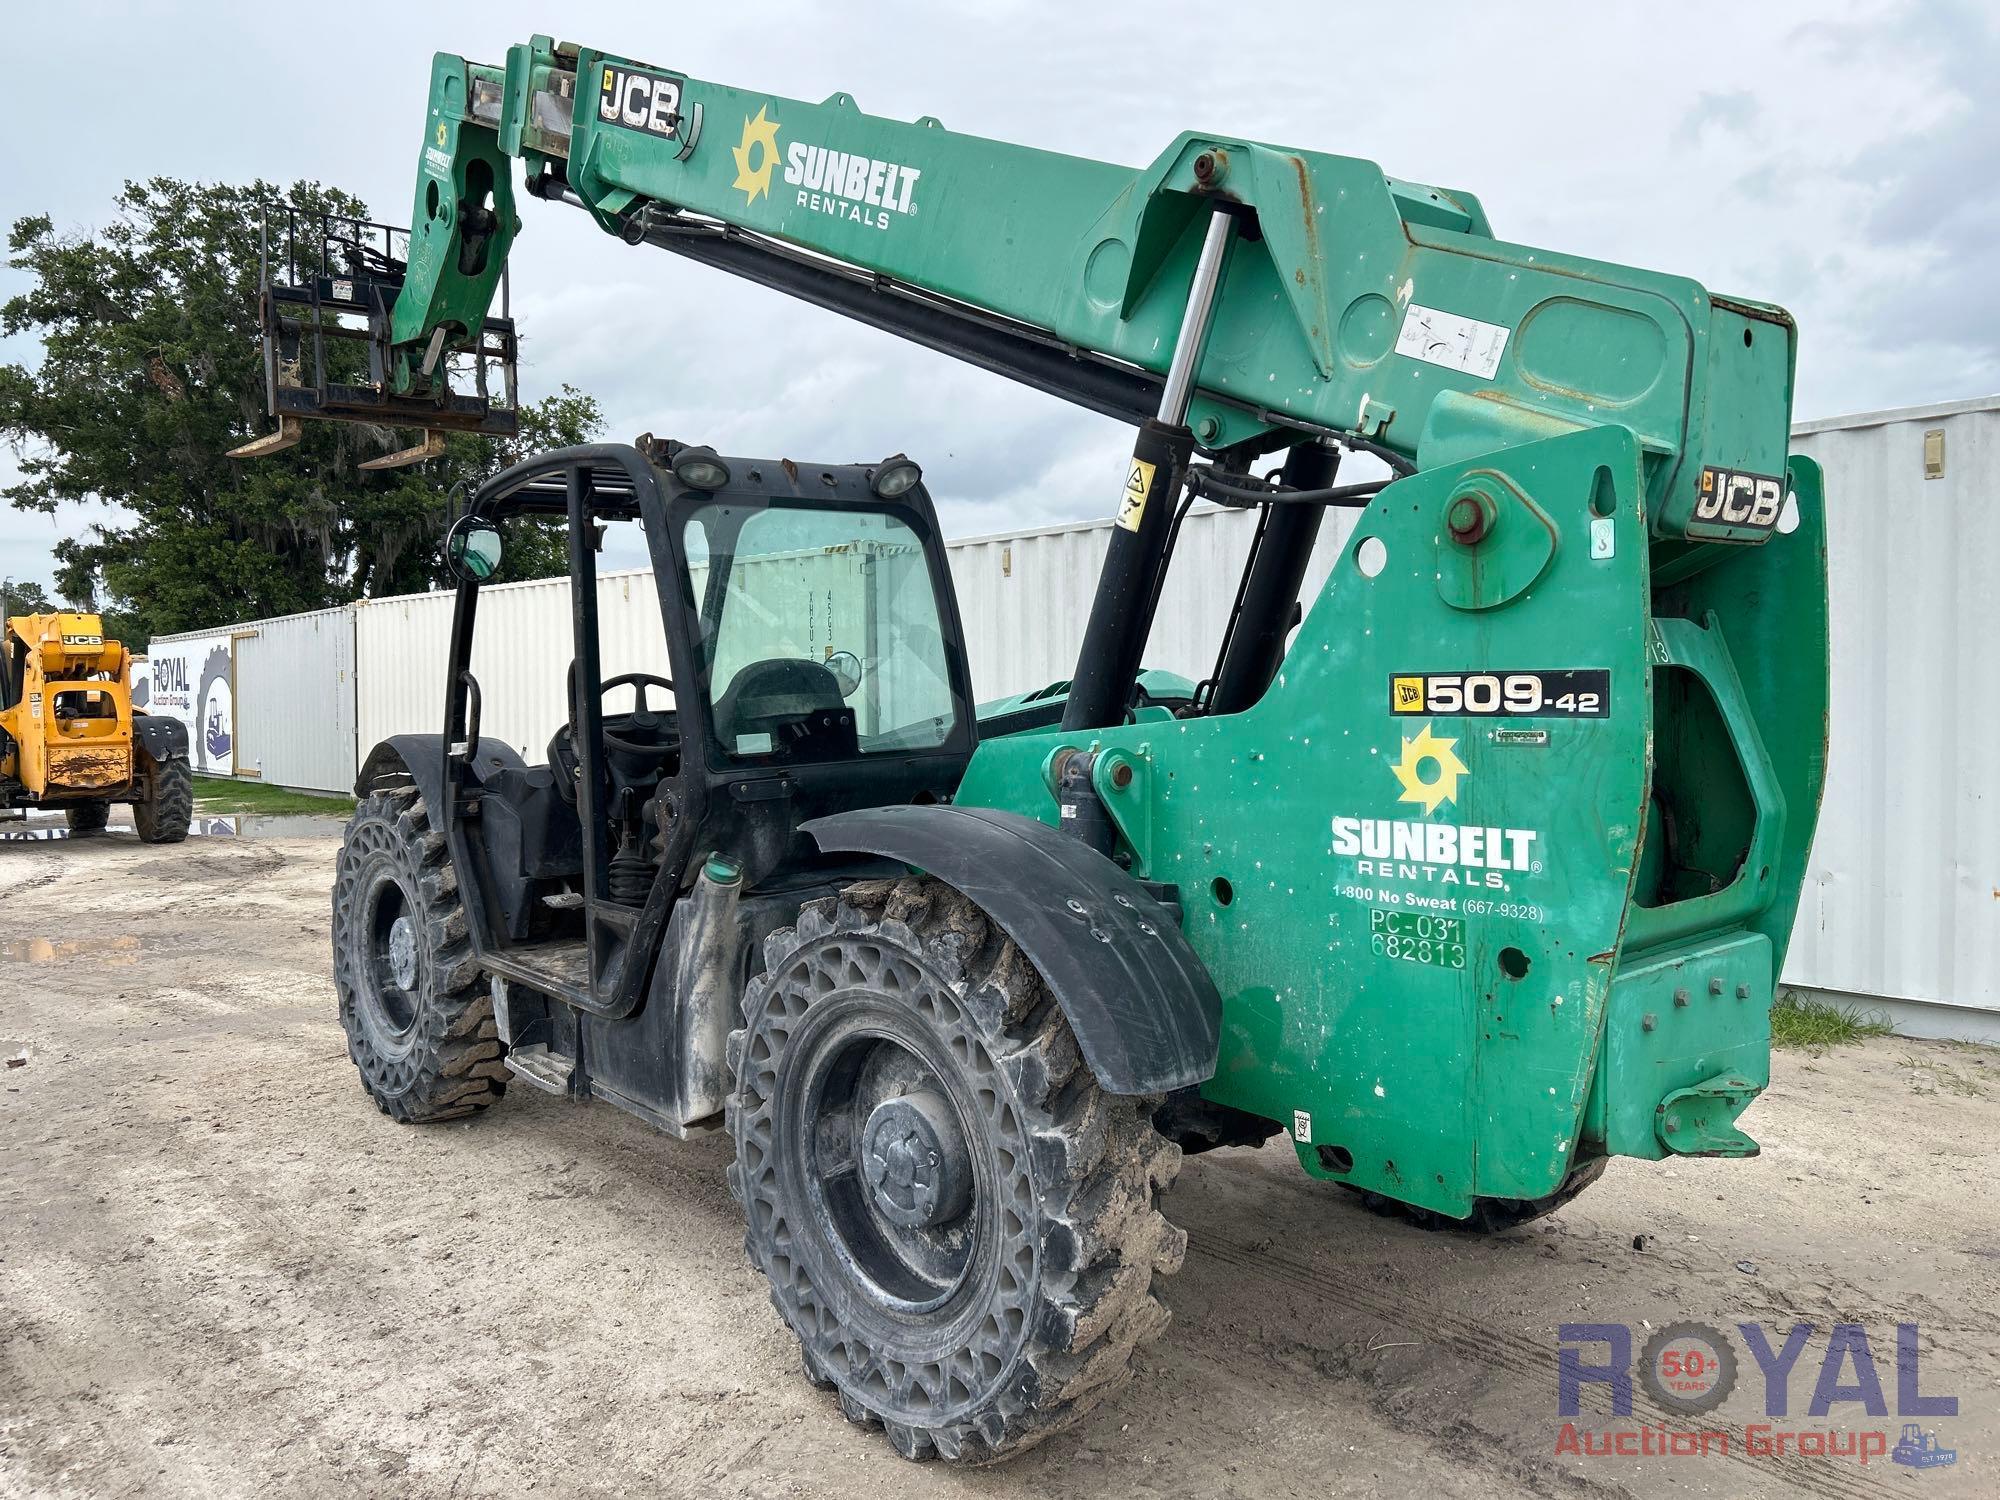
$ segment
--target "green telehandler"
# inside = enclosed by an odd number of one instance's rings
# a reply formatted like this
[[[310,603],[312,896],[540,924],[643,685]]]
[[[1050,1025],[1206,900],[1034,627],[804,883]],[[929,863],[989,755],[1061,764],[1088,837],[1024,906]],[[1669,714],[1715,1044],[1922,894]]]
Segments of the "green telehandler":
[[[1154,1289],[1185,1248],[1158,1203],[1184,1152],[1286,1139],[1304,1170],[1430,1225],[1502,1230],[1565,1203],[1617,1157],[1754,1155],[1738,1119],[1769,1081],[1769,1010],[1797,903],[1826,763],[1827,631],[1821,475],[1787,450],[1796,338],[1787,314],[1674,277],[1506,243],[1470,193],[1394,179],[1367,161],[1188,133],[1138,171],[865,114],[844,94],[807,104],[536,36],[493,66],[435,58],[411,228],[274,220],[264,312],[275,448],[312,418],[359,420],[438,433],[512,425],[514,325],[494,308],[517,223],[514,160],[532,197],[582,208],[608,233],[750,279],[1133,424],[1137,435],[1072,680],[976,712],[937,516],[913,459],[808,464],[649,438],[547,452],[487,481],[450,528],[446,555],[460,583],[440,734],[396,736],[367,755],[333,895],[339,1012],[368,1093],[398,1121],[465,1117],[518,1083],[617,1104],[677,1136],[727,1130],[748,1248],[815,1381],[907,1455],[982,1462],[1018,1450],[1097,1404],[1168,1320]],[[479,591],[520,521],[567,528],[574,610],[567,718],[538,765],[481,731]],[[1195,498],[1256,510],[1257,525],[1213,672],[1197,685],[1140,670],[1180,518]],[[635,524],[651,557],[671,674],[607,673],[597,609],[596,540]],[[1333,508],[1355,517],[1324,588],[1300,600],[1308,554]],[[1390,477],[1340,483],[1340,457],[1376,456]]]

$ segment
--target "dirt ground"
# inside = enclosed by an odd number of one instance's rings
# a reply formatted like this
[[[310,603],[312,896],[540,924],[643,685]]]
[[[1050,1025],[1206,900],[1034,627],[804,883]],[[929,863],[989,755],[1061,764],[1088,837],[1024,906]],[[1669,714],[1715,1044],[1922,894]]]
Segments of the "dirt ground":
[[[1766,1147],[1752,1162],[1613,1163],[1604,1180],[1552,1220],[1487,1241],[1374,1218],[1350,1195],[1305,1177],[1283,1146],[1190,1159],[1166,1206],[1192,1237],[1186,1268],[1163,1291],[1176,1322],[1128,1387],[1082,1425],[998,1470],[907,1465],[810,1385],[742,1253],[722,1139],[677,1143],[604,1106],[577,1107],[521,1087],[473,1125],[398,1128],[362,1094],[335,1020],[327,948],[332,840],[203,838],[157,850],[114,837],[0,845],[0,1058],[0,1188],[0,1493],[73,1495],[329,1493],[975,1496],[1715,1496],[2000,1494],[2000,1057],[1972,1049],[1888,1039],[1818,1057],[1781,1053],[1773,1087],[1745,1121]],[[1721,1412],[1671,1429],[1718,1428],[1733,1440],[1707,1456],[1559,1456],[1556,1332],[1562,1322],[1628,1322],[1637,1337],[1689,1318],[1717,1326],[1818,1327],[1791,1381],[1790,1418],[1764,1416],[1764,1381],[1750,1362]],[[1893,1347],[1897,1322],[1919,1325],[1923,1393],[1957,1395],[1958,1416],[1924,1419],[1958,1461],[1935,1469],[1745,1452],[1745,1425],[1900,1434]],[[1854,1400],[1805,1416],[1831,1325],[1865,1325],[1890,1410],[1872,1418]],[[1593,1386],[1580,1428],[1657,1428],[1661,1413],[1641,1395],[1638,1419],[1614,1420]]]

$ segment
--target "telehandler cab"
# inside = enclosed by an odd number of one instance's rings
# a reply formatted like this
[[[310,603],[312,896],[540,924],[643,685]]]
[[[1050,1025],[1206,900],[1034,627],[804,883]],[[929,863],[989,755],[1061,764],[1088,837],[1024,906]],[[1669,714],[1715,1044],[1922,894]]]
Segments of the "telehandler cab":
[[[818,105],[740,90],[537,36],[496,68],[437,57],[407,259],[344,256],[363,226],[322,225],[327,255],[265,299],[275,413],[443,427],[510,423],[502,398],[453,388],[454,371],[512,354],[487,317],[516,224],[510,158],[539,198],[579,205],[602,226],[897,332],[1139,427],[1073,680],[978,718],[934,511],[915,462],[795,463],[646,440],[549,452],[485,483],[447,537],[458,590],[442,735],[396,737],[367,757],[333,897],[340,1013],[367,1090],[398,1120],[458,1118],[494,1102],[510,1080],[615,1103],[675,1134],[727,1129],[748,1247],[815,1380],[908,1455],[983,1461],[1018,1449],[1095,1405],[1167,1320],[1153,1289],[1185,1245],[1157,1205],[1184,1152],[1286,1136],[1305,1170],[1428,1223],[1500,1228],[1551,1210],[1623,1157],[1754,1154],[1737,1120],[1768,1081],[1769,1008],[1797,902],[1824,771],[1827,644],[1822,492],[1816,467],[1787,453],[1795,332],[1786,313],[1672,277],[1499,242],[1474,196],[1388,177],[1367,161],[1187,134],[1140,172],[865,115],[842,93]],[[479,588],[523,517],[566,528],[575,624],[565,723],[536,765],[481,728]],[[1214,672],[1190,693],[1143,691],[1139,666],[1181,515],[1197,496],[1260,512]],[[642,527],[663,621],[665,676],[618,672],[596,616],[599,529]],[[342,386],[310,355],[323,318],[367,345],[370,381]],[[1308,555],[1331,506],[1356,515],[1318,597],[1299,600]],[[1388,480],[1336,483],[1343,448],[1384,460]]]

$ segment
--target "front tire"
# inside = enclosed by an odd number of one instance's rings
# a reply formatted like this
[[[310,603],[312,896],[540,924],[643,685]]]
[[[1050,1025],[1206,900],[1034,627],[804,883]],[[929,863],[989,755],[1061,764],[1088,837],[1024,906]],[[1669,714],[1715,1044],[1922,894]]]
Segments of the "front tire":
[[[93,800],[66,804],[64,811],[68,829],[74,833],[88,833],[104,831],[108,824],[110,806],[109,802]]]
[[[1103,1094],[1082,1060],[1066,1019],[1021,951],[960,893],[932,879],[851,886],[838,901],[815,902],[766,943],[767,968],[747,990],[743,1029],[730,1038],[736,1085],[726,1111],[737,1154],[728,1180],[746,1215],[746,1252],[770,1282],[773,1303],[799,1340],[808,1379],[835,1388],[848,1419],[880,1426],[904,1457],[983,1462],[1006,1456],[1071,1423],[1128,1380],[1130,1355],[1168,1326],[1153,1280],[1179,1269],[1187,1241],[1156,1208],[1157,1193],[1177,1174],[1181,1153],[1150,1127],[1151,1101]]]
[[[135,830],[141,842],[151,844],[182,842],[187,837],[193,814],[192,768],[186,759],[175,757],[152,762],[150,771],[143,777],[139,795],[132,802]]]
[[[502,1097],[507,1074],[488,989],[471,951],[464,909],[443,834],[431,830],[425,807],[412,786],[374,792],[360,803],[346,831],[334,881],[332,940],[340,1020],[364,1087],[383,1112],[405,1123],[449,1120],[477,1113]]]

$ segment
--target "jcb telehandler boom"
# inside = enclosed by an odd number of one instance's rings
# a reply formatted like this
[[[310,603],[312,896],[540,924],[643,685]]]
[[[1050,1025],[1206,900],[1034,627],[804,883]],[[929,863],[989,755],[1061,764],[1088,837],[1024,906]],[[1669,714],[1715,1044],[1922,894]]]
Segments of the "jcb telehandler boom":
[[[302,416],[504,429],[507,404],[450,378],[496,361],[511,389],[512,324],[489,316],[516,224],[512,158],[534,196],[579,205],[610,233],[753,278],[1138,426],[1073,682],[978,721],[934,513],[915,463],[795,464],[648,440],[551,452],[488,481],[448,541],[461,582],[442,734],[392,739],[369,756],[336,887],[335,966],[351,1050],[376,1101],[401,1120],[484,1108],[510,1078],[617,1103],[676,1133],[729,1128],[748,1247],[819,1380],[908,1454],[979,1458],[1011,1451],[1094,1404],[1165,1318],[1149,1287],[1181,1254],[1153,1199],[1183,1151],[1288,1136],[1304,1169],[1428,1221],[1501,1227],[1549,1210],[1591,1182],[1610,1156],[1751,1155],[1737,1119],[1768,1081],[1769,1010],[1797,902],[1825,764],[1826,614],[1821,485],[1812,463],[1787,456],[1795,332],[1785,313],[1676,278],[1501,242],[1472,195],[1389,178],[1369,162],[1191,133],[1139,171],[865,115],[844,93],[810,105],[536,37],[494,67],[437,57],[406,253],[350,224],[287,235],[265,311],[280,441]],[[576,616],[568,718],[536,766],[480,730],[478,593],[516,516],[566,524]],[[1143,691],[1137,673],[1185,494],[1261,511],[1213,675],[1190,694]],[[636,520],[652,556],[671,675],[603,672],[593,540],[602,526]],[[1325,587],[1300,601],[1306,559],[1330,506],[1358,512]],[[1392,480],[1336,484],[1341,448],[1379,455]],[[366,348],[367,365],[326,354],[330,323]],[[1251,478],[1251,460],[1282,449],[1279,481]]]

